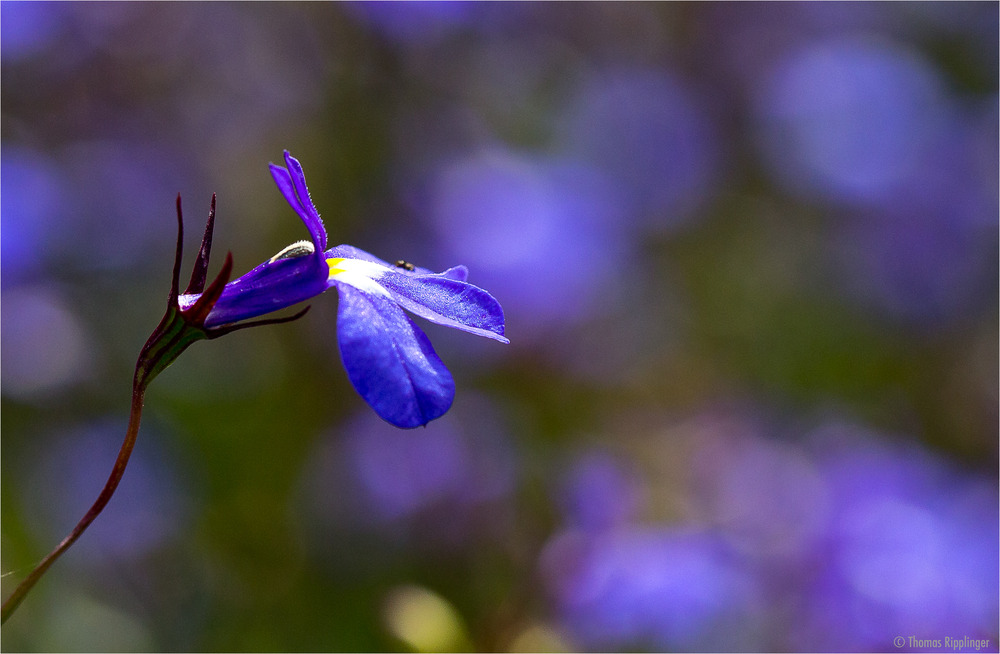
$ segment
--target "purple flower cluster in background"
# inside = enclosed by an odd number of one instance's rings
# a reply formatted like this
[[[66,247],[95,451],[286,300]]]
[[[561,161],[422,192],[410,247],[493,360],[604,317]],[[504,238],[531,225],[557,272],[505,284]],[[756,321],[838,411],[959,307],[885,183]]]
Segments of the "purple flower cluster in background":
[[[485,285],[496,284],[515,306],[516,310],[508,309],[528,329],[585,319],[622,284],[626,266],[603,266],[601,262],[618,262],[628,260],[626,245],[617,224],[624,217],[611,187],[596,170],[571,160],[541,160],[495,147],[443,165],[434,182],[429,216],[447,252],[467,252],[469,264],[482,274]]]
[[[298,512],[305,516],[313,547],[328,559],[330,543],[351,533],[376,533],[423,548],[440,548],[447,552],[460,551],[487,535],[503,533],[512,517],[507,506],[521,473],[517,454],[508,434],[494,425],[480,429],[478,417],[493,415],[497,409],[481,398],[471,398],[470,407],[460,407],[419,431],[420,436],[394,428],[366,413],[347,420],[344,439],[339,430],[322,439],[316,446],[302,478]],[[341,547],[334,550],[344,556]]]
[[[965,634],[971,638],[990,639],[998,607],[996,595],[998,520],[995,508],[996,480],[966,476],[949,463],[919,447],[871,433],[850,424],[830,423],[804,435],[800,442],[783,444],[759,435],[754,426],[731,416],[702,416],[675,445],[696,447],[694,466],[685,479],[687,497],[678,517],[656,520],[634,510],[636,493],[650,486],[604,457],[588,457],[571,470],[563,504],[565,528],[547,544],[539,563],[565,629],[587,649],[718,650],[768,649],[857,651],[886,649],[898,634]],[[603,519],[595,520],[593,507],[602,507]]]
[[[113,565],[115,560],[136,560],[178,539],[189,525],[191,502],[178,478],[175,459],[172,453],[157,450],[163,445],[157,445],[132,460],[128,477],[122,488],[122,497],[95,525],[73,553],[79,567]],[[107,461],[113,459],[119,445],[116,441],[125,430],[125,422],[115,419],[102,419],[56,435],[50,448],[29,463],[29,467],[18,475],[18,481],[25,484],[33,518],[31,528],[42,542],[56,542],[65,535],[66,524],[71,524],[82,515],[99,492],[108,472]],[[157,435],[154,430],[151,441],[158,443]]]
[[[775,67],[757,99],[760,147],[776,180],[793,193],[827,199],[842,218],[836,226],[835,253],[848,292],[896,319],[934,324],[967,310],[985,288],[989,254],[980,241],[994,225],[997,195],[979,181],[987,171],[979,170],[985,162],[978,160],[982,134],[972,135],[967,132],[984,106],[963,106],[948,96],[938,73],[916,50],[882,39],[859,36],[826,39],[790,52]],[[995,101],[985,114],[995,119]]]

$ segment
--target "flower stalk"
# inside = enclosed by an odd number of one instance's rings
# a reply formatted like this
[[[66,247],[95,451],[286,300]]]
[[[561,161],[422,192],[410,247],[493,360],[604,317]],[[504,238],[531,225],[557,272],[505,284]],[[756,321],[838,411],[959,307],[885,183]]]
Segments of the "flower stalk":
[[[133,384],[132,402],[129,421],[124,441],[120,450],[109,478],[96,501],[68,535],[42,560],[20,584],[2,606],[2,622],[6,622],[30,591],[50,567],[63,553],[69,549],[103,510],[116,490],[123,476],[137,438],[142,410],[145,388],[145,384],[140,382],[138,373],[136,379],[137,383]]]
[[[179,304],[179,278],[183,248],[183,223],[180,194],[177,200],[178,236],[171,286],[165,314],[141,350],[137,361],[132,384],[132,395],[129,420],[124,440],[107,481],[95,502],[70,532],[25,578],[3,604],[0,623],[5,623],[40,579],[59,557],[71,547],[108,504],[120,483],[137,440],[146,390],[154,378],[171,364],[185,349],[198,340],[216,338],[236,330],[248,327],[292,321],[304,315],[308,308],[290,317],[262,320],[216,328],[206,328],[203,322],[218,300],[232,273],[232,255],[228,254],[220,272],[206,290],[204,289],[214,227],[215,201],[214,195],[202,245],[186,293],[201,293],[198,302],[183,310]]]

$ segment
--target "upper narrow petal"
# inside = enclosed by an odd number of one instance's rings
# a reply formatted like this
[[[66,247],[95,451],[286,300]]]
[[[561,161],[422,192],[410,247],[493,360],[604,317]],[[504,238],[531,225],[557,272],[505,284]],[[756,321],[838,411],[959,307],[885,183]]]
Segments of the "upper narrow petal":
[[[353,386],[372,408],[385,420],[401,428],[417,427],[443,415],[451,406],[455,391],[454,380],[424,334],[402,311],[391,298],[385,295],[367,293],[347,284],[339,284],[340,303],[338,309],[338,340],[343,362]]]
[[[306,182],[305,176],[300,162],[289,154],[286,149],[284,156],[302,209],[310,218],[311,222],[318,227],[318,231],[321,235],[321,243],[317,240],[317,250],[325,250],[327,236],[319,213],[312,201]],[[310,227],[311,233],[314,228]]]
[[[321,217],[312,202],[306,185],[304,173],[298,161],[292,157],[285,150],[285,157],[288,169],[283,168],[272,163],[269,166],[272,177],[284,197],[291,207],[296,211],[307,227],[317,251],[322,251],[326,248],[327,236]]]

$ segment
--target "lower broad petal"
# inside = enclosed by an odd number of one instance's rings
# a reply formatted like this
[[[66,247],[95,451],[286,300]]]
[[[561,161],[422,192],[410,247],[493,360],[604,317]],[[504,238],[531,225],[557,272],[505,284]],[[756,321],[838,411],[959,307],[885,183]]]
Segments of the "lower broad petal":
[[[369,294],[346,284],[339,284],[338,288],[340,299],[338,310],[338,341],[343,362],[353,386],[379,416],[398,427],[409,428],[420,426],[444,414],[451,406],[456,391],[452,377],[424,334],[389,297]]]

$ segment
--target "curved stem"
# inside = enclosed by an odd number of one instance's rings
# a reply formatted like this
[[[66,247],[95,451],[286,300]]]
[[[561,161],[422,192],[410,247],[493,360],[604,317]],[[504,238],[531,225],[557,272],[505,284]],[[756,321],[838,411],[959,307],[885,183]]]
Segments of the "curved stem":
[[[135,444],[139,428],[146,384],[141,382],[137,377],[133,384],[133,389],[130,416],[125,438],[116,460],[112,471],[105,485],[97,499],[88,511],[67,536],[60,542],[56,548],[41,561],[21,583],[7,600],[3,603],[0,623],[5,622],[37,582],[54,562],[74,543],[103,510],[113,495],[121,480]]]
[[[215,208],[214,196],[202,246],[188,290],[196,290],[202,294],[190,308],[181,311],[178,303],[179,293],[179,278],[183,246],[183,224],[180,195],[177,196],[178,233],[170,291],[165,314],[140,351],[133,379],[132,401],[127,432],[111,473],[98,498],[84,516],[58,546],[35,567],[3,604],[0,623],[5,622],[51,565],[73,544],[104,509],[120,483],[137,439],[145,390],[150,382],[196,340],[216,338],[241,328],[286,322],[300,318],[308,308],[289,318],[271,319],[207,329],[204,323],[223,292],[232,270],[232,257],[229,253],[220,272],[208,287],[203,291],[211,246]]]

